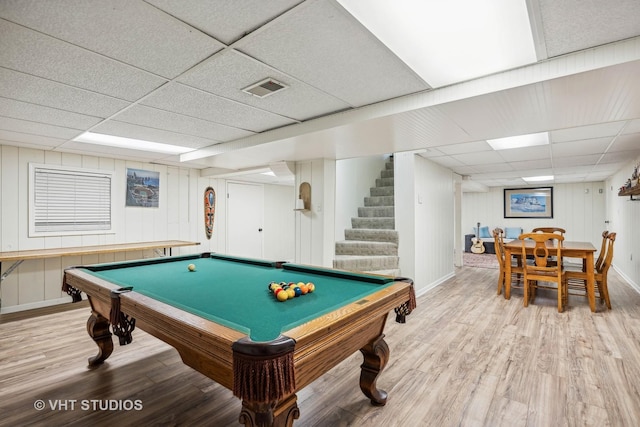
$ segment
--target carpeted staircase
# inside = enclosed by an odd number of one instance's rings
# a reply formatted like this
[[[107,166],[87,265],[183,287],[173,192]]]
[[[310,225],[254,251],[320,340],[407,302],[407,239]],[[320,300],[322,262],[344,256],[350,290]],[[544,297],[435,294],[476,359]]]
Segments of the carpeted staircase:
[[[370,189],[370,197],[364,197],[364,206],[358,208],[358,217],[351,220],[353,228],[345,230],[345,240],[336,243],[335,256],[333,263],[334,268],[353,271],[361,271],[400,276],[398,250],[398,234],[395,229],[394,206],[394,168],[393,157],[390,157],[386,163],[380,178],[376,179],[376,186]]]

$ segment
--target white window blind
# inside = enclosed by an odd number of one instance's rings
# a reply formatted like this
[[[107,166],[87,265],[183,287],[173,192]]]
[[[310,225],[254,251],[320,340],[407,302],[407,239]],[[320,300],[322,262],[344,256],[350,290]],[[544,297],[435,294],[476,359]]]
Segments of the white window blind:
[[[112,178],[111,174],[96,172],[58,168],[40,167],[32,167],[33,175],[33,204],[31,224],[35,233],[94,231],[111,229],[111,212]]]

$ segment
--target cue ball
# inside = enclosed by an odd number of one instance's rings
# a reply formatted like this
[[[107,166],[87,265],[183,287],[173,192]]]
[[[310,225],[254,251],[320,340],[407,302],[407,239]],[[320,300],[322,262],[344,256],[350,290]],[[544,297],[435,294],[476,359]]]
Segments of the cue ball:
[[[195,271],[196,267],[194,264],[189,264],[187,268],[188,268],[189,271]]]

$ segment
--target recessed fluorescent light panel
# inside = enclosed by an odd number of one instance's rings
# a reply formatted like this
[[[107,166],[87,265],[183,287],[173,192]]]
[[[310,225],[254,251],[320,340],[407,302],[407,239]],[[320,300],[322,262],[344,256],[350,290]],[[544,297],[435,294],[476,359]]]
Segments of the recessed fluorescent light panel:
[[[490,146],[495,150],[501,150],[534,146],[543,145],[548,145],[549,141],[548,132],[543,132],[541,133],[523,135],[487,140]]]
[[[387,0],[337,0],[341,5],[432,87],[436,88],[533,63],[537,61],[531,28],[525,0],[493,0],[489,1],[467,0],[395,0],[392,4]]]
[[[182,154],[193,150],[192,148],[135,139],[96,133],[86,132],[73,139],[72,141],[101,145],[123,148],[145,151],[172,154]]]
[[[552,176],[543,176],[525,177],[521,178],[527,182],[533,182],[552,181],[554,178],[553,174]]]

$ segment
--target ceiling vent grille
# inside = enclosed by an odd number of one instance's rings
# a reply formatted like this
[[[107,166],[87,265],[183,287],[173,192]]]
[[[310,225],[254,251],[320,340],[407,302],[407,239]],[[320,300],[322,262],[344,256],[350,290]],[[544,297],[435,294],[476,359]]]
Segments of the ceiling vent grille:
[[[273,79],[267,77],[267,79],[260,81],[245,88],[242,91],[252,95],[260,98],[264,98],[272,94],[285,89],[289,87]]]

